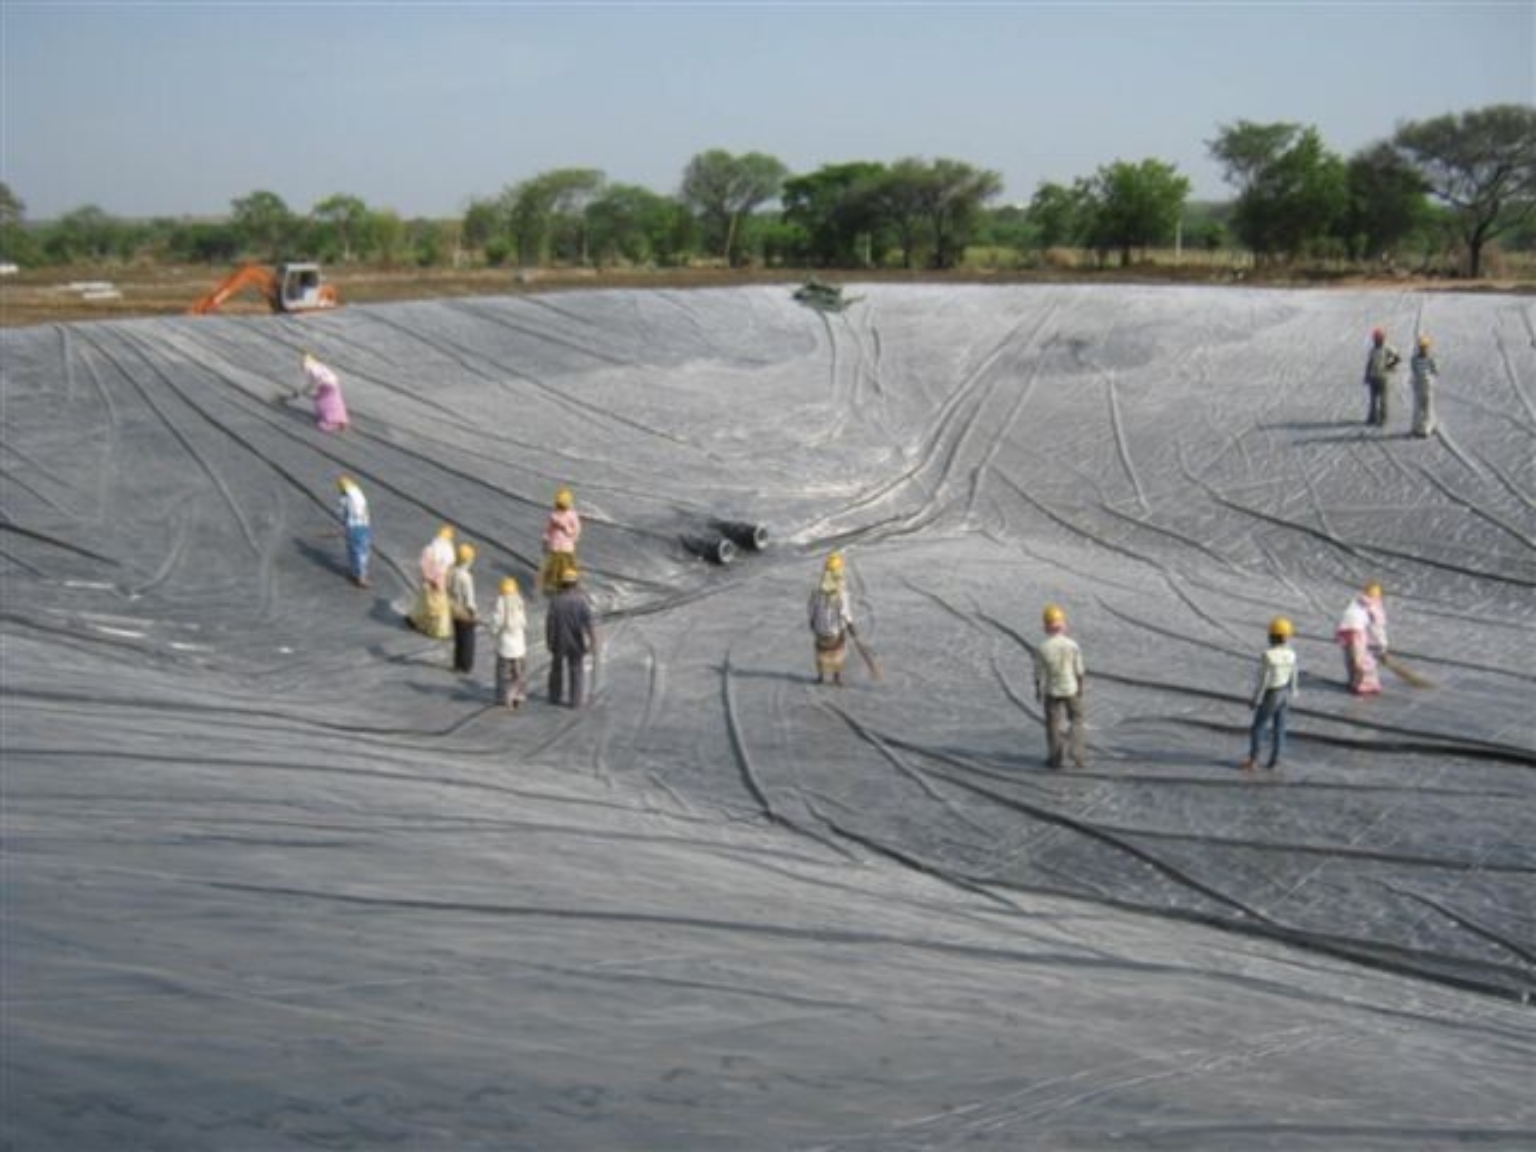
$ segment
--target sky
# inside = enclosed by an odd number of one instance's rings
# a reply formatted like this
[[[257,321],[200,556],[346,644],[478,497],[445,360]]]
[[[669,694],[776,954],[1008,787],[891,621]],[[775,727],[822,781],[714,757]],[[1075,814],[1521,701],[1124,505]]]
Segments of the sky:
[[[231,199],[269,189],[298,213],[339,192],[407,217],[459,215],[468,203],[555,167],[599,168],[609,180],[674,193],[690,158],[710,148],[772,154],[798,175],[835,162],[952,158],[1001,174],[1004,202],[1026,202],[1042,181],[1069,182],[1117,160],[1172,162],[1191,182],[1195,200],[1231,196],[1206,146],[1222,126],[1242,120],[1312,124],[1342,156],[1389,136],[1399,123],[1501,103],[1536,103],[1536,1],[1429,3],[1018,3],[589,3],[169,2],[0,0],[0,177],[38,221],[90,203],[120,217],[227,215]]]

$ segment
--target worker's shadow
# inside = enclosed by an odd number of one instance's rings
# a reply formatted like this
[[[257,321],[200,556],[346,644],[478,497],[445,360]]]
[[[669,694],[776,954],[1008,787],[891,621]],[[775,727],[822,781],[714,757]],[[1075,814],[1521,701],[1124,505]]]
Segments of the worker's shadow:
[[[748,668],[733,666],[729,668],[729,676],[735,680],[760,680],[793,683],[814,683],[816,677],[812,671],[802,674],[778,669]],[[728,671],[726,666],[722,664],[712,665],[712,670],[724,674]]]
[[[336,545],[330,548],[322,548],[308,539],[299,536],[295,541],[296,551],[310,562],[344,579],[350,579],[350,570],[344,558],[338,554],[337,548],[344,549],[346,544],[338,537]]]

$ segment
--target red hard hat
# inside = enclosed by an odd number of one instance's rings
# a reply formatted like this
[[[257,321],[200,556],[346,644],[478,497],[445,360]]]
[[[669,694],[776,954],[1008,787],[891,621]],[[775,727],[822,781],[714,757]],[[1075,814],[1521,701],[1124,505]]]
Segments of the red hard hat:
[[[1372,334],[1373,341],[1379,343],[1384,342],[1386,334],[1383,328],[1378,327],[1373,329]]]

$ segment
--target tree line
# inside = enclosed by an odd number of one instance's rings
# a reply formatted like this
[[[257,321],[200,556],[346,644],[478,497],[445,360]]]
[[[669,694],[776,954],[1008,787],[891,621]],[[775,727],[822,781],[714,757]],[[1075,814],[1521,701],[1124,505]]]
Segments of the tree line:
[[[1224,205],[1191,205],[1189,180],[1162,159],[1116,160],[1068,184],[1041,182],[1027,205],[993,206],[1003,189],[1000,174],[952,158],[845,162],[794,175],[772,155],[711,149],[692,157],[672,195],[609,180],[599,168],[562,168],[534,175],[491,197],[471,199],[460,219],[408,220],[347,193],[328,196],[302,214],[267,189],[233,200],[227,219],[127,221],[88,204],[47,223],[27,223],[23,201],[0,183],[0,257],[28,265],[120,262],[139,259],[210,263],[295,258],[413,265],[672,266],[700,263],[848,269],[957,267],[980,245],[1025,264],[1056,248],[1089,252],[1100,265],[1133,263],[1140,252],[1171,246],[1245,250],[1261,265],[1321,259],[1376,261],[1457,251],[1467,275],[1481,276],[1489,244],[1499,238],[1510,248],[1536,249],[1536,107],[1505,104],[1410,123],[1346,159],[1328,147],[1314,125],[1245,121],[1222,125],[1206,145],[1235,195]]]

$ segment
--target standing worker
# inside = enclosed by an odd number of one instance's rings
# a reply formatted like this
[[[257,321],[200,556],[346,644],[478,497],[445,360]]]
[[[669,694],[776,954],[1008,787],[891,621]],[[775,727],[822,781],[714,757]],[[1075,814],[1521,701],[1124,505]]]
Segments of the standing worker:
[[[834,685],[842,686],[842,674],[846,659],[846,641],[854,632],[854,624],[844,570],[844,561],[840,552],[832,552],[826,559],[821,576],[809,599],[808,609],[810,629],[812,633],[817,673],[816,684],[824,684],[829,677]]]
[[[441,525],[434,539],[423,551],[420,558],[421,583],[416,604],[409,618],[411,626],[421,633],[434,639],[448,639],[452,632],[446,582],[455,559],[453,543],[454,529],[449,525]]]
[[[475,653],[475,630],[477,622],[477,607],[473,575],[470,569],[477,553],[473,546],[466,542],[459,545],[457,551],[457,563],[451,571],[448,583],[448,600],[453,632],[453,669],[460,674],[469,674],[473,669]]]
[[[368,567],[371,545],[371,525],[367,499],[352,477],[343,474],[336,482],[340,494],[336,512],[342,523],[347,545],[349,573],[354,584],[361,588],[369,587]]]
[[[540,588],[547,596],[557,593],[563,585],[562,576],[567,569],[575,570],[577,566],[575,551],[582,529],[581,519],[574,508],[574,497],[569,487],[561,487],[554,496],[554,506],[547,519],[542,539],[544,554],[540,575]]]
[[[1364,381],[1368,389],[1368,411],[1366,424],[1385,427],[1388,417],[1388,403],[1390,387],[1390,375],[1400,363],[1400,357],[1397,351],[1387,343],[1385,330],[1377,326],[1372,333],[1372,346],[1369,352],[1364,373]]]
[[[501,580],[498,599],[492,615],[492,631],[496,644],[496,689],[498,702],[510,710],[517,711],[526,699],[526,610],[516,579],[509,575]]]
[[[1271,771],[1278,766],[1283,752],[1290,703],[1299,693],[1299,668],[1296,654],[1289,643],[1294,631],[1292,621],[1282,616],[1271,621],[1269,628],[1269,648],[1262,654],[1253,699],[1255,711],[1250,730],[1250,746],[1248,758],[1241,765],[1243,771],[1253,771],[1257,764],[1263,732],[1266,726],[1272,727],[1271,753],[1265,767]]]
[[[1056,604],[1047,604],[1042,613],[1042,622],[1048,638],[1037,649],[1035,661],[1035,693],[1037,701],[1043,704],[1048,747],[1048,765],[1054,769],[1061,769],[1069,743],[1074,767],[1085,768],[1085,712],[1083,696],[1086,674],[1083,658],[1078,643],[1066,635],[1066,613]]]
[[[549,692],[551,703],[558,705],[563,702],[574,708],[580,708],[585,702],[584,662],[587,655],[597,656],[598,644],[594,613],[589,600],[579,586],[580,571],[573,566],[562,569],[560,576],[560,589],[548,605],[545,622],[546,646],[550,655]]]
[[[313,395],[316,424],[321,431],[329,432],[344,431],[349,427],[349,417],[342,394],[339,378],[333,370],[309,353],[305,353],[302,364],[307,383],[307,391]]]
[[[1382,585],[1373,581],[1350,601],[1337,627],[1336,638],[1342,649],[1350,693],[1358,695],[1373,695],[1382,692],[1377,660],[1387,658],[1388,646]]]
[[[1427,438],[1435,433],[1436,425],[1433,404],[1432,385],[1438,374],[1438,365],[1431,353],[1432,342],[1428,334],[1420,334],[1417,340],[1416,351],[1410,359],[1410,375],[1414,407],[1412,433],[1416,438]]]

